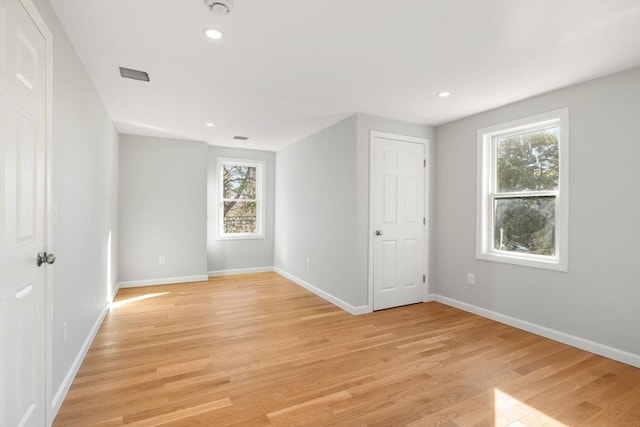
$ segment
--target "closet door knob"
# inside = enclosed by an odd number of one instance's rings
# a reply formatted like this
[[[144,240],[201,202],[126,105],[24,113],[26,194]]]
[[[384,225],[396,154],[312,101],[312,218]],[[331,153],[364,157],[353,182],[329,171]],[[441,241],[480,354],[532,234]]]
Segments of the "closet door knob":
[[[45,252],[39,252],[37,255],[37,266],[39,267],[46,263],[50,265],[55,263],[56,258],[54,254],[48,254]]]

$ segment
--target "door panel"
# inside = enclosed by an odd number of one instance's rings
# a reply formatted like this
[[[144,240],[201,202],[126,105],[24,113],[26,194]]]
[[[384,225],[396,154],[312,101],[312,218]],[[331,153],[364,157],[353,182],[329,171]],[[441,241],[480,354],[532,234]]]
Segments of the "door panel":
[[[35,213],[37,201],[36,199],[37,189],[34,187],[37,185],[35,173],[38,166],[36,162],[36,124],[33,119],[20,109],[18,109],[17,116],[17,123],[16,146],[17,151],[15,168],[17,172],[16,193],[17,191],[17,211],[16,216],[18,224],[17,228],[18,232],[17,239],[17,243],[33,243],[35,238]]]
[[[395,223],[397,220],[397,177],[393,175],[384,175],[384,191],[383,195],[384,201],[384,220],[383,218],[384,223]]]
[[[33,339],[34,331],[37,326],[33,323],[38,316],[36,312],[37,297],[34,293],[34,287],[35,283],[30,283],[15,293],[16,302],[16,307],[15,332],[17,335],[17,340],[15,356],[12,365],[16,367],[16,404],[17,413],[22,415],[24,421],[28,420],[32,413],[36,408],[38,402],[34,398],[34,387],[38,386],[38,379],[34,376],[38,374],[38,370],[34,370],[30,368],[39,362],[35,359],[38,357],[37,344]]]
[[[37,77],[37,67],[38,61],[36,49],[34,47],[29,41],[28,37],[18,28],[17,35],[18,43],[17,56],[16,77],[30,90],[34,89],[35,80]]]
[[[396,267],[395,260],[397,257],[397,241],[383,241],[382,244],[383,251],[382,258],[383,263],[382,268],[382,282],[381,287],[382,291],[394,291],[396,282]]]
[[[407,176],[404,181],[405,185],[405,192],[406,196],[405,198],[404,219],[404,223],[408,224],[411,223],[415,223],[418,221],[417,214],[421,212],[421,209],[418,209],[417,203],[417,199],[411,195],[416,195],[418,185],[417,180],[415,176]]]
[[[424,266],[424,243],[425,169],[423,162],[425,158],[424,144],[378,136],[372,138],[372,225],[374,230],[379,230],[381,235],[373,235],[373,306],[374,310],[409,304],[423,301],[426,294],[426,286],[423,282]]]
[[[45,249],[45,143],[46,41],[19,0],[2,0],[0,4],[0,141],[0,391],[0,426],[45,426],[44,349],[45,335],[44,268],[36,267],[36,254]]]
[[[4,212],[5,208],[5,197],[4,193],[5,189],[5,128],[5,109],[4,107],[5,99],[2,86],[0,86],[0,188],[3,192],[0,196],[0,257],[4,251],[5,241],[5,216]],[[0,25],[2,25],[2,21],[4,10],[0,2]],[[0,53],[4,42],[4,37],[0,42]],[[3,28],[0,28],[0,37],[4,34]],[[0,62],[0,70],[4,69],[2,61]]]
[[[5,9],[0,2],[0,67],[4,68],[6,64],[6,39],[7,41],[6,32],[6,14]]]
[[[415,278],[421,276],[421,271],[416,271],[417,265],[419,262],[419,256],[421,252],[418,247],[418,239],[404,239],[403,244],[403,258],[401,258],[401,264],[403,268],[400,270],[400,275],[404,289],[405,288],[418,286],[418,283],[415,282]]]

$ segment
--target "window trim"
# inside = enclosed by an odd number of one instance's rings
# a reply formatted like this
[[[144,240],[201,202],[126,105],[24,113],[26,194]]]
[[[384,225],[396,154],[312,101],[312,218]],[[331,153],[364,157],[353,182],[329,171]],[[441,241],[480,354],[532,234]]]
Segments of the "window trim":
[[[477,190],[476,223],[476,259],[568,272],[568,238],[569,206],[568,202],[569,186],[569,111],[567,107],[545,113],[477,130]],[[494,250],[494,212],[492,200],[495,196],[495,186],[496,166],[494,137],[506,135],[544,128],[544,127],[556,123],[561,127],[558,141],[559,171],[557,190],[510,193],[510,197],[525,194],[529,196],[538,196],[553,195],[556,199],[555,224],[556,250],[554,256],[518,253]]]
[[[264,185],[265,161],[231,158],[217,158],[217,164],[216,175],[217,179],[216,198],[217,205],[216,236],[217,240],[265,239],[264,226]],[[224,233],[224,214],[223,209],[224,205],[223,184],[223,165],[230,165],[256,167],[256,231],[253,233]]]

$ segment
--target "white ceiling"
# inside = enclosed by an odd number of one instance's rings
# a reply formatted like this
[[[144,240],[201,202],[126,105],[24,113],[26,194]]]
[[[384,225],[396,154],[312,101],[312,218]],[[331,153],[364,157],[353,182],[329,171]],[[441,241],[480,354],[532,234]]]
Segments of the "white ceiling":
[[[430,125],[437,125],[561,87],[640,65],[640,0],[561,1],[331,0],[236,0],[232,14],[220,17],[209,12],[202,0],[51,0],[54,7],[120,132],[200,140],[216,145],[277,150],[356,112]],[[150,84],[119,77],[119,65],[149,72]],[[205,38],[202,31],[209,26],[221,30],[225,36],[217,42]],[[452,91],[452,97],[441,99],[435,95],[442,90]],[[232,141],[234,135],[250,136],[247,142]],[[209,120],[216,126],[204,127]]]

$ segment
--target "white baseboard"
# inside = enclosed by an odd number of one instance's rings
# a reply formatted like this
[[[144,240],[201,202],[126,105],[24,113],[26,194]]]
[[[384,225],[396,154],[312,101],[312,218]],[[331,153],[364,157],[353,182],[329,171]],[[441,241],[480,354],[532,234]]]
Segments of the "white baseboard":
[[[208,274],[209,277],[214,277],[231,275],[244,274],[254,273],[273,272],[274,268],[272,266],[259,267],[238,269],[221,270],[213,271],[209,271]]]
[[[505,324],[575,347],[584,350],[636,367],[640,367],[640,355],[631,353],[579,337],[506,315],[437,294],[433,294],[434,300],[440,303],[450,306]]]
[[[58,390],[55,394],[52,401],[52,420],[55,418],[74,380],[99,329],[110,308],[110,303],[101,312],[91,329],[82,346]]]
[[[353,315],[357,315],[369,313],[372,311],[370,307],[366,305],[354,306],[322,290],[316,287],[308,282],[282,270],[274,266],[273,271],[301,286],[306,289],[329,302],[339,307]]]
[[[182,283],[204,281],[208,281],[208,275],[196,275],[192,276],[187,276],[164,278],[151,279],[131,281],[121,282],[118,283],[118,288],[128,288],[160,285]]]

